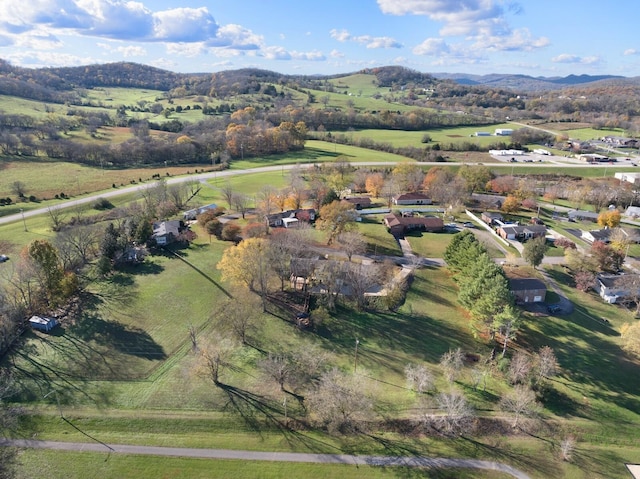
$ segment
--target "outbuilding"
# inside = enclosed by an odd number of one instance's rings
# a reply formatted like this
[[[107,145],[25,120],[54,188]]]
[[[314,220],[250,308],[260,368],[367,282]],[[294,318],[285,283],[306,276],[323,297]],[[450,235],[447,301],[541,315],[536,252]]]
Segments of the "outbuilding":
[[[518,303],[530,303],[545,302],[547,286],[541,280],[534,278],[523,278],[519,279],[509,279],[509,287],[510,291]]]
[[[29,324],[33,329],[48,332],[60,324],[56,318],[34,315],[29,320]]]

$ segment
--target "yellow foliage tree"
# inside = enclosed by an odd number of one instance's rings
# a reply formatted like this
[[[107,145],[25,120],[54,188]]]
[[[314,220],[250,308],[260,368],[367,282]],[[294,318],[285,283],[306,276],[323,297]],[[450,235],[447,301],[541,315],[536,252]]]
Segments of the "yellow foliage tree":
[[[271,271],[269,257],[269,242],[263,238],[250,238],[240,242],[237,246],[233,246],[224,251],[222,258],[218,263],[217,267],[222,273],[222,277],[224,281],[228,281],[234,284],[245,286],[251,291],[255,292],[261,297],[264,311],[266,311],[266,296],[269,291],[269,285],[271,277]]]
[[[384,185],[384,176],[380,173],[372,173],[366,177],[365,183],[365,187],[366,191],[374,197],[378,198],[381,192]]]
[[[606,227],[613,228],[619,226],[621,219],[621,215],[620,211],[616,210],[609,211],[605,211],[599,214],[597,221],[601,227]]]
[[[622,346],[624,350],[633,354],[640,356],[640,322],[636,322],[631,324],[627,323],[622,326],[621,330],[622,342]]]

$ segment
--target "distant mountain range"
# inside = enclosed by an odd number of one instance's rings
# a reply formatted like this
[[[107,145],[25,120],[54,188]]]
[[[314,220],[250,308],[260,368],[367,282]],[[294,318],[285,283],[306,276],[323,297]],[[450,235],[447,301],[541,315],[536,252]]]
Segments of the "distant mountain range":
[[[609,75],[571,75],[564,77],[534,77],[526,75],[516,74],[497,74],[479,75],[460,73],[433,73],[434,78],[452,80],[459,84],[473,86],[484,86],[500,88],[505,88],[522,91],[532,91],[553,90],[580,85],[585,86],[596,83],[600,84],[612,81],[622,81],[626,83],[635,84],[640,83],[640,78],[630,78],[621,76]]]

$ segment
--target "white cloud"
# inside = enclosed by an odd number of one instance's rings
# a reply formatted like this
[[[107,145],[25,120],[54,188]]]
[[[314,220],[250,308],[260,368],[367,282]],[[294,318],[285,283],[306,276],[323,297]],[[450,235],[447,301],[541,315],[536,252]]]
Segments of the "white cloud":
[[[326,56],[320,51],[303,52],[291,51],[291,57],[297,60],[314,61],[322,61],[326,60]]]
[[[266,58],[272,60],[292,60],[315,61],[322,61],[326,60],[325,55],[319,51],[304,52],[292,51],[288,51],[282,47],[276,46],[272,46],[270,47],[266,47],[262,49],[262,55]]]
[[[577,64],[592,65],[601,63],[601,58],[597,56],[580,57],[580,56],[569,54],[561,54],[552,58],[551,61],[555,63]]]
[[[420,44],[413,48],[412,52],[417,55],[423,55],[436,56],[448,53],[450,49],[448,44],[444,40],[440,38],[428,38]]]
[[[623,54],[626,56],[634,55],[638,55],[640,52],[637,50],[633,48],[628,48],[630,49],[626,49]]]
[[[206,52],[206,48],[203,42],[198,43],[170,43],[166,45],[166,50],[168,54],[182,57],[186,57],[191,58],[197,56]]]
[[[478,37],[476,42],[472,45],[474,49],[483,49],[495,51],[530,51],[548,46],[550,43],[549,39],[545,37],[533,38],[529,30],[525,28],[514,30],[511,34],[502,36],[484,36]]]
[[[208,40],[207,45],[215,47],[225,47],[243,50],[253,50],[261,48],[264,44],[264,40],[262,36],[254,33],[250,30],[236,24],[228,24],[219,28],[216,37]]]
[[[402,44],[391,37],[374,37],[369,35],[353,36],[346,30],[340,30],[334,29],[330,31],[330,36],[340,42],[352,41],[367,46],[365,47],[371,49],[386,48],[384,49],[393,48],[402,48]]]
[[[330,53],[329,55],[333,58],[341,58],[345,57],[345,54],[342,52],[336,49],[333,49]]]
[[[218,26],[206,7],[196,8],[177,8],[153,13],[154,27],[153,37],[159,40],[170,42],[195,42],[204,41],[216,36],[218,30]]]
[[[55,55],[45,51],[39,52],[35,51],[21,52],[6,55],[5,57],[10,63],[14,64],[36,68],[45,67],[53,67],[80,66],[89,64],[104,63],[104,61],[90,57],[82,57],[70,54],[59,53]]]
[[[146,55],[147,51],[143,47],[137,46],[121,46],[116,48],[116,51],[122,54],[125,58],[136,57],[142,57]]]

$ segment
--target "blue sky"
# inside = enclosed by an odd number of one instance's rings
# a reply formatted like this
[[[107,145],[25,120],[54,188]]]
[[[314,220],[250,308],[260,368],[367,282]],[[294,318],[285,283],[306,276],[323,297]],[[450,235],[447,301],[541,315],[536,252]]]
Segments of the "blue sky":
[[[292,74],[328,74],[353,72],[368,67],[400,65],[423,72],[520,73],[535,76],[564,76],[570,74],[610,74],[640,77],[640,2],[618,2],[550,0],[527,0],[519,2],[492,0],[327,0],[319,1],[245,0],[0,0],[0,56],[13,64],[30,67],[53,66],[72,66],[119,61],[139,62],[179,72],[210,72],[248,67],[254,67]]]

